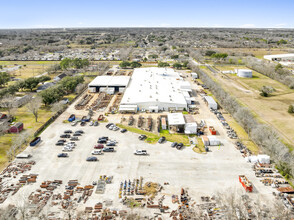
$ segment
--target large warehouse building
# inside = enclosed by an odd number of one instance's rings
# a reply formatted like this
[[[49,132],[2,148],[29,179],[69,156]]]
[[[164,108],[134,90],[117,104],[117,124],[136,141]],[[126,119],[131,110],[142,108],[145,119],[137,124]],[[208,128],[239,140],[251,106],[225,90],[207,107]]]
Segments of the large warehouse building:
[[[276,61],[284,65],[292,65],[294,62],[294,54],[279,54],[275,55],[266,55],[265,54],[264,59],[272,61]]]
[[[130,79],[130,77],[128,76],[97,76],[88,86],[89,92],[104,92],[108,91],[112,93],[117,92],[123,92],[126,87],[128,86]]]
[[[193,98],[190,97],[189,92],[191,92],[191,86],[189,82],[183,80],[177,72],[172,69],[168,68],[162,68],[152,67],[150,68],[141,68],[135,69],[129,84],[125,92],[121,102],[120,109],[121,112],[128,112],[145,111],[156,112],[160,111],[181,110],[187,109],[189,104],[193,103]]]

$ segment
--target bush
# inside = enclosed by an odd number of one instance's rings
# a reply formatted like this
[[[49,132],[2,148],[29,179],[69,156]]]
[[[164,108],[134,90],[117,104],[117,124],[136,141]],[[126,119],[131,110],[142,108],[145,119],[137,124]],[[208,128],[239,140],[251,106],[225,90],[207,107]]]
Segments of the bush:
[[[158,67],[169,67],[170,65],[166,62],[159,62],[158,65]]]
[[[294,114],[294,105],[292,103],[290,106],[289,104],[288,113],[292,114],[293,112]]]

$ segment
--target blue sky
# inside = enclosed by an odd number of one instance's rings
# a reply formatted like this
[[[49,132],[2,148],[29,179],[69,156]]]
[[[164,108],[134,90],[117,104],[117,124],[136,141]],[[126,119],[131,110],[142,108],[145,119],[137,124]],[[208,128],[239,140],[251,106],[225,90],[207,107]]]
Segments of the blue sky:
[[[5,28],[44,28],[67,27],[241,27],[248,28],[252,27],[261,28],[275,27],[278,28],[294,28],[294,0],[288,0],[201,0],[147,0],[143,1],[137,0],[54,0],[39,1],[35,0],[2,0],[0,4],[0,29]]]

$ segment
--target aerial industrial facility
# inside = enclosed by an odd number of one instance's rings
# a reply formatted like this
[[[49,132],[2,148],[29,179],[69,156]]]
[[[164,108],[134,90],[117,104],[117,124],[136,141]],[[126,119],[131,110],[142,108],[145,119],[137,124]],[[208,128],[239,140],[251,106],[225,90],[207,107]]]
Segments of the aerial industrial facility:
[[[188,105],[193,103],[194,98],[190,97],[190,92],[192,92],[190,83],[188,81],[184,81],[180,74],[169,68],[157,68],[153,67],[151,68],[145,68],[135,69],[133,75],[127,88],[126,89],[119,108],[120,112],[130,112],[145,111],[156,112],[161,111],[180,110],[184,110],[188,108]]]

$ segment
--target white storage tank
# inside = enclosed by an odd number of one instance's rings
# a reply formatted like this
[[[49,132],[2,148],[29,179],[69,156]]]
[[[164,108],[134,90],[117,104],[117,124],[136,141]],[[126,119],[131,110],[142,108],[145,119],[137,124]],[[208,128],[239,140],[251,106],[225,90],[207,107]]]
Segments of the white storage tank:
[[[237,74],[237,76],[244,78],[252,78],[252,70],[246,69],[236,69],[235,71]]]

